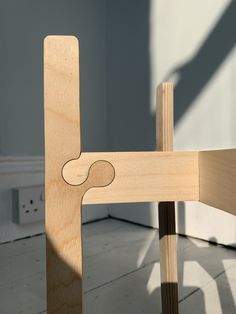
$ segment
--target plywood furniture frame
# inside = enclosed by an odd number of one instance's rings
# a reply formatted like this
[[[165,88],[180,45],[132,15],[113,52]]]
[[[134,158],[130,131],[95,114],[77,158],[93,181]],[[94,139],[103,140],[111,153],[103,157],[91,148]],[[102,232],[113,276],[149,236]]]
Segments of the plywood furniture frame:
[[[47,307],[48,313],[83,314],[83,286],[81,212],[81,204],[90,204],[159,201],[161,264],[162,296],[162,308],[164,314],[178,313],[177,265],[176,256],[174,201],[200,201],[219,208],[232,214],[236,215],[236,149],[201,152],[173,152],[173,87],[171,83],[162,83],[157,90],[157,151],[149,152],[105,152],[91,153],[81,152],[80,131],[79,51],[78,42],[74,36],[49,36],[45,39],[44,50],[44,82],[45,126],[46,192],[46,219],[47,267]]]

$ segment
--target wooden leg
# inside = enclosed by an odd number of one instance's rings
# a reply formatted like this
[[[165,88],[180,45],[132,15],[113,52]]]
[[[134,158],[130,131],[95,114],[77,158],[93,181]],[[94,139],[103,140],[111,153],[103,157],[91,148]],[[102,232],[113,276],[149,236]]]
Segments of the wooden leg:
[[[50,36],[45,39],[44,50],[44,93],[45,115],[45,157],[46,171],[45,178],[46,198],[45,219],[47,254],[47,313],[76,314],[82,314],[82,245],[81,222],[81,206],[82,194],[71,188],[63,179],[61,173],[64,163],[75,156],[77,157],[80,153],[79,106],[79,59],[78,42],[76,38],[72,36]]]
[[[178,294],[177,271],[176,248],[175,223],[175,206],[174,202],[159,202],[159,226],[160,248],[160,257],[161,279],[162,314],[178,314]]]
[[[161,280],[162,310],[162,314],[178,314],[178,290],[177,267],[177,253],[176,242],[175,219],[175,206],[174,202],[160,202],[158,207],[159,213],[159,226],[160,248],[160,258]],[[162,83],[157,90],[157,149],[163,151],[173,151],[173,87],[172,83]]]
[[[72,36],[50,36],[45,39],[44,54],[45,129],[46,193],[46,215],[45,219],[46,225],[47,265],[47,314],[83,314],[83,306],[82,235],[82,226],[81,209],[83,196],[91,187],[103,187],[109,185],[114,179],[115,171],[112,165],[104,160],[98,160],[88,165],[86,176],[80,185],[74,186],[65,182],[62,173],[63,167],[68,161],[79,156],[81,152],[80,142],[79,73],[79,59],[78,40]]]

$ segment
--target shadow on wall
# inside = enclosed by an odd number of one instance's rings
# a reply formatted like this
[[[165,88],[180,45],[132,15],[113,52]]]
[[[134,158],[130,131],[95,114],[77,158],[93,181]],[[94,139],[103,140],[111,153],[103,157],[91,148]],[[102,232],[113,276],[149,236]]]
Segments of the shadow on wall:
[[[108,29],[107,56],[107,97],[109,121],[108,127],[109,133],[109,146],[112,151],[131,151],[154,150],[156,145],[155,126],[155,118],[150,109],[150,66],[149,43],[149,23],[150,1],[121,1],[108,1],[108,24],[112,26]],[[232,0],[196,54],[190,61],[180,67],[175,69],[168,75],[167,79],[176,73],[179,80],[175,88],[175,124],[179,121],[219,68],[235,45],[236,37],[233,31],[236,24],[236,2]],[[152,225],[151,204],[143,203],[141,204],[119,204],[110,206],[112,215],[129,220],[133,220],[140,221],[147,225]],[[211,257],[208,249],[194,247],[196,254],[195,261],[214,279],[216,275],[210,264]],[[217,285],[222,310],[224,310],[223,296],[226,292],[229,297],[229,307],[234,310],[235,308],[233,296],[227,278],[225,277],[226,288],[222,291]],[[179,219],[181,226],[185,225],[185,203],[179,203]],[[183,267],[179,275],[180,280],[179,284],[185,295],[188,295],[188,287],[183,287]],[[202,291],[199,313],[206,313],[205,303]],[[223,261],[219,258],[220,268],[224,271]],[[194,290],[201,290],[197,287],[189,287]],[[202,254],[206,254],[206,259],[201,258]],[[208,241],[218,242],[215,238]],[[142,220],[137,217],[143,215]]]
[[[167,76],[167,80],[173,75],[179,77],[178,82],[175,88],[175,123],[177,123],[188,108],[202,91],[234,47],[236,40],[236,34],[231,30],[235,29],[236,23],[235,16],[236,18],[236,1],[231,1],[231,2],[223,14],[194,57],[190,61],[175,69]]]
[[[108,1],[107,13],[109,26],[107,37],[107,97],[109,121],[108,123],[109,137],[109,146],[112,151],[119,151],[154,150],[156,141],[155,136],[155,118],[150,109],[150,65],[149,42],[149,27],[150,1],[126,1],[122,0],[118,2],[113,1]],[[236,40],[236,36],[232,31],[236,25],[236,0],[231,2],[203,43],[196,54],[190,61],[175,69],[167,76],[167,80],[174,75],[180,78],[175,88],[175,123],[177,123],[191,105],[207,84],[231,51],[235,44]]]
[[[150,1],[121,1],[117,2],[113,0],[108,2],[107,11],[108,21],[107,48],[107,99],[109,120],[108,125],[109,136],[108,143],[111,151],[139,151],[154,150],[156,145],[155,124],[155,118],[150,109],[150,68],[149,39],[150,31],[149,27]],[[236,2],[232,0],[194,57],[189,62],[174,70],[168,77],[178,73],[179,80],[175,88],[175,124],[179,121],[219,68],[234,46],[236,37],[232,31],[236,25]],[[119,211],[119,218],[129,219],[129,211],[137,213],[137,217],[142,216],[144,212],[148,213],[144,216],[145,224],[150,225],[152,221],[151,208],[149,204],[127,204],[125,205],[110,205],[111,213],[116,216]]]
[[[108,56],[107,65],[108,107],[110,120],[109,125],[109,138],[110,146],[113,151],[134,150],[153,150],[155,146],[155,118],[150,112],[150,84],[149,61],[149,1],[121,1],[109,1],[107,5],[108,17],[112,22],[107,35],[107,46]],[[176,120],[177,122],[207,83],[229,52],[233,45],[232,35],[225,46],[221,49],[222,38],[228,37],[228,29],[232,22],[232,15],[228,10],[236,10],[233,2],[227,10],[216,28],[209,37],[192,61],[178,70],[182,74],[176,89]],[[211,252],[206,248],[199,248],[193,244],[193,251],[196,252],[193,261],[197,262],[210,276],[214,281],[216,274],[211,266]],[[181,302],[194,291],[199,291],[200,295],[198,306],[198,313],[206,313],[206,303],[203,292],[198,286],[184,286],[183,277],[183,267],[180,267],[179,278],[179,286],[183,296]],[[217,285],[222,311],[224,310],[223,296],[227,293],[228,297],[227,309],[235,309],[234,301],[227,277],[225,277],[224,291]],[[154,289],[150,296],[146,288],[153,269],[151,265],[149,275],[143,283],[142,301],[156,302],[161,288]],[[152,218],[149,204],[114,205],[114,208],[120,209],[125,207],[126,212],[131,209],[146,211],[147,225],[151,222]],[[181,226],[185,225],[185,204],[181,202],[178,209]],[[149,244],[144,259],[144,264],[153,247],[156,246],[157,239],[153,239]],[[189,260],[188,256],[181,252],[180,260],[181,264]],[[224,272],[224,267],[221,257],[216,256],[220,269]],[[203,68],[204,72],[198,73],[199,67]],[[214,52],[214,56],[210,59],[208,55]],[[128,296],[131,290],[126,290]],[[217,239],[208,239],[213,242]],[[189,94],[185,94],[187,88]]]
[[[111,25],[107,31],[107,74],[107,98],[109,121],[109,142],[111,151],[146,150],[154,150],[156,144],[155,133],[155,116],[151,114],[150,105],[150,68],[149,45],[149,24],[150,2],[143,0],[120,1],[111,0],[107,2],[107,25]],[[83,30],[88,28],[96,35],[97,23],[92,30],[90,24],[95,20],[92,14],[88,20],[85,16],[79,20],[77,14],[87,6],[89,12],[91,3],[87,1],[70,1],[70,7],[67,1],[36,2],[32,5],[22,6],[20,2],[13,10],[10,4],[6,15],[11,17],[6,23],[11,31],[12,24],[17,25],[17,41],[13,42],[10,35],[4,41],[11,52],[8,58],[13,62],[6,62],[11,68],[5,69],[7,78],[16,69],[12,52],[16,51],[21,58],[24,66],[24,44],[31,52],[31,58],[43,48],[39,44],[47,34],[78,33],[78,22]],[[232,48],[235,42],[234,29],[235,24],[236,2],[232,1],[214,29],[193,59],[188,63],[173,71],[180,73],[180,80],[176,87],[175,94],[176,109],[175,118],[177,122],[211,78]],[[31,68],[25,68],[25,81],[20,74],[21,70],[8,79],[13,83],[8,86],[15,86],[15,91],[4,89],[5,104],[4,111],[9,107],[11,112],[15,112],[15,98],[21,109],[12,117],[4,113],[4,132],[9,132],[12,124],[5,118],[12,118],[14,123],[17,127],[15,131],[11,133],[12,147],[8,147],[6,143],[2,143],[5,150],[14,154],[18,150],[17,133],[21,129],[24,147],[23,154],[42,154],[43,140],[43,133],[35,134],[35,141],[25,125],[25,119],[21,119],[24,111],[32,125],[32,129],[42,129],[42,95],[35,93],[34,86],[42,86],[42,63],[37,63],[33,72]],[[104,70],[105,42],[102,46],[99,41],[95,46],[93,39],[100,36],[91,36],[88,40],[87,33],[81,34],[83,62],[81,66],[92,68],[89,74],[82,69],[84,76],[81,80],[82,85],[91,87],[88,91],[84,90],[82,104],[90,104],[82,112],[85,127],[92,124],[97,125],[97,114],[101,117],[100,121],[105,121],[105,88],[99,76]],[[93,135],[88,134],[88,138],[96,137],[95,143],[83,150],[95,150],[102,150],[107,146],[104,140],[106,133],[105,128],[92,129]],[[145,210],[147,223],[152,222],[151,209],[149,204],[128,205],[124,207],[126,212],[132,207],[141,211]],[[58,264],[69,275],[65,282],[70,282],[74,274],[79,283],[80,278],[62,259]],[[197,253],[195,259],[214,279],[214,273],[209,264],[210,256],[203,261],[199,259]],[[179,214],[182,220],[181,226],[185,219],[185,208],[183,203],[179,209]],[[227,292],[230,296],[230,306],[235,306],[231,290],[227,281]],[[199,309],[199,313],[205,313],[204,299],[201,295],[202,302]],[[158,288],[148,298],[147,303],[157,296]],[[180,284],[186,292],[187,287],[183,287],[183,277],[180,273]],[[55,14],[55,7],[60,12],[64,12],[63,20],[61,14]],[[41,74],[41,78],[35,79],[34,71]],[[37,109],[32,111],[31,105],[36,102]],[[220,298],[222,305],[222,298],[224,291],[219,290]],[[98,19],[104,21],[106,17],[101,14]],[[207,253],[207,249],[195,248],[196,252],[203,250]],[[217,260],[224,270],[222,260]],[[101,84],[100,89],[96,85],[98,80]],[[101,32],[105,26],[99,24]],[[90,63],[94,56],[94,67]],[[19,19],[26,16],[24,23]],[[33,32],[29,25],[35,26]],[[97,2],[98,10],[101,3]],[[88,50],[92,57],[86,53]]]

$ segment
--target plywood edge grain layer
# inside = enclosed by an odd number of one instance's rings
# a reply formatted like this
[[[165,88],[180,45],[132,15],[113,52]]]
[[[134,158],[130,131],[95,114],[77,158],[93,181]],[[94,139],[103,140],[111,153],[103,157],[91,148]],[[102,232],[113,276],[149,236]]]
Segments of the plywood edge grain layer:
[[[175,203],[173,202],[159,202],[158,207],[159,232],[160,244],[160,259],[161,281],[161,294],[162,312],[168,314],[179,314],[178,303],[178,286],[177,247],[175,221]],[[156,136],[157,150],[162,151],[173,151],[174,126],[173,111],[174,107],[173,100],[173,84],[170,82],[166,82],[159,85],[157,89],[156,108],[157,106],[156,119]]]
[[[199,173],[200,197],[200,201],[211,206],[221,209],[230,213],[236,215],[236,149],[229,149],[227,150],[203,151],[199,153]]]
[[[157,151],[173,151],[173,140],[174,130],[173,126],[174,122],[174,118],[173,89],[173,83],[169,82],[164,82],[159,85],[157,89],[156,110],[157,108],[156,121],[156,137]]]
[[[90,190],[84,195],[83,204],[94,204],[138,202],[166,201],[189,200],[199,200],[199,180],[198,157],[198,152],[112,152],[108,153],[82,153],[79,159],[69,161],[64,167],[63,172],[63,176],[67,183],[74,185],[81,184],[87,176],[88,170],[91,164],[98,160],[108,161],[115,168],[115,176],[114,180],[109,186],[102,188],[94,188]]]

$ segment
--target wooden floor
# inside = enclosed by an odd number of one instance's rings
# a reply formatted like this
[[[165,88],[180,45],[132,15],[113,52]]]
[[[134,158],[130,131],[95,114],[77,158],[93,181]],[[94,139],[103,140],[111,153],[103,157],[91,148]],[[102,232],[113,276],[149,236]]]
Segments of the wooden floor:
[[[85,314],[155,314],[160,313],[160,287],[158,231],[132,224],[111,219],[84,225],[84,241],[85,299]],[[236,251],[222,247],[209,244],[203,241],[182,237],[178,237],[179,287],[180,313],[193,314],[205,313],[209,314],[228,313],[236,314]],[[31,238],[0,245],[0,314],[33,314],[46,313],[45,290],[45,237],[41,235]]]

